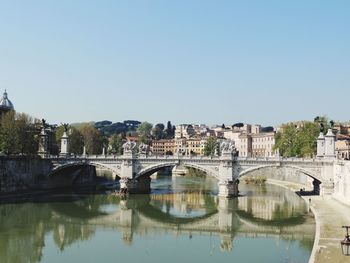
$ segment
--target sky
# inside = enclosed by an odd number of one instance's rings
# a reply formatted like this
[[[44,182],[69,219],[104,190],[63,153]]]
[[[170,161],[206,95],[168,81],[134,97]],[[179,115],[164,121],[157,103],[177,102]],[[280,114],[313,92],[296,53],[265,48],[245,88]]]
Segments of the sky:
[[[114,122],[129,119],[158,123],[170,120],[175,124],[183,123],[232,124],[238,122],[274,125],[290,121],[313,119],[316,115],[325,115],[334,120],[346,121],[350,119],[349,109],[350,91],[350,0],[283,0],[240,0],[110,0],[93,1],[83,0],[34,0],[0,0],[0,91],[6,90],[17,111],[24,112],[38,118],[45,118],[50,123],[58,123],[109,120]]]

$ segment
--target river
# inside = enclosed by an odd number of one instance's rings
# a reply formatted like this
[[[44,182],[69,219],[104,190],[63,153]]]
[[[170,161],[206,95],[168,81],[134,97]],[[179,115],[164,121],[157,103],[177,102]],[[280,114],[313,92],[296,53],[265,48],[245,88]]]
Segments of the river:
[[[292,192],[281,187],[269,184],[261,186],[240,184],[241,197],[233,199],[217,198],[217,182],[212,178],[186,176],[188,177],[162,177],[152,180],[152,193],[148,195],[136,195],[125,198],[103,194],[85,194],[73,192],[52,194],[35,198],[23,203],[4,204],[0,205],[0,263],[12,263],[47,262],[51,263],[124,262],[163,263],[182,262],[212,262],[307,263],[310,256],[314,239],[315,223],[304,201]]]

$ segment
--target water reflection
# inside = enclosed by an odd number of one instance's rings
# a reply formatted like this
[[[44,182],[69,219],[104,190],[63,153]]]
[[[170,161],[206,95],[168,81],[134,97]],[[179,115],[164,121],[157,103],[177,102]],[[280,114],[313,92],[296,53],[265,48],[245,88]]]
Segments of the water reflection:
[[[248,186],[242,187],[241,191],[247,195],[236,199],[223,199],[210,194],[205,186],[211,185],[203,181],[202,187],[194,187],[189,178],[178,178],[176,182],[166,179],[156,181],[155,193],[148,195],[135,195],[123,200],[119,196],[101,195],[83,195],[64,202],[48,202],[17,204],[0,205],[0,262],[42,262],[46,251],[44,246],[52,241],[63,255],[67,249],[83,242],[95,242],[95,236],[105,232],[119,233],[124,245],[131,248],[153,235],[162,236],[189,237],[200,236],[219,237],[220,251],[230,251],[234,250],[235,239],[239,237],[276,237],[281,240],[289,240],[300,242],[301,246],[305,246],[306,255],[310,252],[314,234],[314,222],[306,214],[306,205],[294,194],[278,187],[270,186],[263,188]],[[172,246],[176,239],[169,239],[167,245]],[[81,262],[78,257],[73,262]],[[54,262],[50,257],[47,262]],[[163,189],[178,189],[167,191]],[[206,250],[212,250],[210,245]],[[168,186],[176,184],[174,188]]]

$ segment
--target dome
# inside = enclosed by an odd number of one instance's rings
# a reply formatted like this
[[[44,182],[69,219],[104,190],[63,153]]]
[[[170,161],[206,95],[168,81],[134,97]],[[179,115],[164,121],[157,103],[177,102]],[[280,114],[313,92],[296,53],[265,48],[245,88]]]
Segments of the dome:
[[[1,100],[0,101],[0,108],[2,109],[9,110],[13,110],[14,108],[13,104],[12,103],[8,98],[8,96],[6,90],[5,91]]]

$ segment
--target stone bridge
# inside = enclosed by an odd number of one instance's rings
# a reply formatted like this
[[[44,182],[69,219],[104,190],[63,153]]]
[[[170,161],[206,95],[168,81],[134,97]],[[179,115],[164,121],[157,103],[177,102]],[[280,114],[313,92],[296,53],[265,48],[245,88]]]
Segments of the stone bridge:
[[[238,195],[238,188],[239,178],[253,171],[271,167],[276,168],[290,168],[298,172],[306,175],[313,179],[316,188],[320,187],[321,194],[325,194],[332,191],[333,177],[333,172],[335,160],[331,159],[305,159],[283,158],[239,158],[234,156],[206,157],[163,156],[140,156],[135,154],[131,156],[96,156],[92,157],[84,156],[78,157],[50,158],[53,165],[52,175],[69,167],[76,166],[88,165],[110,170],[115,178],[119,178],[130,193],[147,193],[150,189],[150,175],[162,169],[169,167],[171,168],[179,166],[190,167],[206,172],[208,176],[212,176],[218,180],[219,188],[219,195],[228,197]]]
[[[178,154],[171,156],[153,156],[148,153],[148,146],[141,144],[137,150],[134,142],[128,142],[123,145],[124,150],[124,154],[120,156],[111,156],[103,154],[100,156],[89,156],[84,153],[82,156],[71,156],[68,151],[68,137],[65,132],[62,138],[61,154],[60,157],[51,157],[45,154],[41,156],[51,160],[53,169],[50,176],[54,176],[57,172],[73,166],[91,166],[100,167],[111,171],[114,177],[120,179],[120,185],[130,193],[148,193],[150,190],[150,175],[158,171],[167,167],[173,168],[178,166],[191,167],[206,172],[207,176],[212,176],[218,180],[219,190],[219,196],[229,197],[238,195],[238,190],[239,178],[253,171],[271,167],[276,168],[288,168],[296,171],[296,176],[299,174],[305,174],[313,180],[314,190],[324,195],[333,193],[334,183],[335,165],[337,161],[335,157],[335,136],[329,131],[325,138],[321,132],[318,142],[317,157],[312,159],[292,158],[271,157],[267,158],[243,158],[237,157],[237,152],[232,142],[225,142],[220,145],[220,155],[208,157],[202,156],[197,157],[189,156],[183,156]],[[41,146],[41,149],[45,151],[45,147]]]

